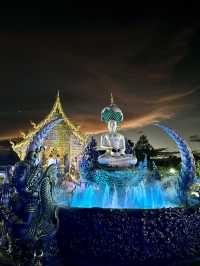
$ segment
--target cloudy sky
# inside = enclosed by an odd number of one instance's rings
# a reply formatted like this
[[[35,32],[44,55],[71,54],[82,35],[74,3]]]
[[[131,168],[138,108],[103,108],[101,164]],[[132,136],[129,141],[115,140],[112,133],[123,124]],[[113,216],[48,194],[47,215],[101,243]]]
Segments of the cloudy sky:
[[[125,118],[121,128],[122,133],[135,141],[143,133],[147,135],[154,146],[159,147],[167,147],[171,150],[175,149],[173,143],[153,125],[154,121],[159,121],[173,128],[185,138],[194,150],[200,150],[200,50],[200,22],[194,8],[179,10],[172,13],[170,8],[151,8],[131,10],[127,7],[120,10],[108,8],[71,8],[65,9],[52,7],[47,9],[38,8],[30,9],[26,8],[0,9],[0,90],[1,94],[0,115],[0,140],[19,136],[19,130],[29,130],[31,120],[38,122],[49,112],[53,104],[58,89],[59,89],[64,109],[69,118],[77,124],[83,132],[94,134],[105,130],[105,126],[100,120],[100,113],[103,107],[110,103],[110,92],[112,92],[116,103],[121,107]]]

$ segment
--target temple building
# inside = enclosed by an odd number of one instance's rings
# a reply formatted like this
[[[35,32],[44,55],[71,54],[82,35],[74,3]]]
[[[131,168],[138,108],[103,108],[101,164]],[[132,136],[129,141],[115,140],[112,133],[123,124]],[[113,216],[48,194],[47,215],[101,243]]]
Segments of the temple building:
[[[32,128],[26,135],[24,132],[21,132],[22,140],[16,143],[11,142],[13,150],[15,151],[21,160],[23,160],[25,156],[27,148],[31,140],[38,131],[46,124],[55,119],[58,114],[62,116],[63,122],[61,123],[51,131],[44,143],[45,150],[43,156],[44,156],[43,161],[47,166],[49,160],[59,160],[60,165],[63,169],[67,163],[69,168],[73,162],[77,157],[80,153],[86,140],[86,136],[80,132],[79,127],[73,124],[65,114],[60,100],[59,91],[52,109],[48,115],[41,122],[37,124],[31,121]]]

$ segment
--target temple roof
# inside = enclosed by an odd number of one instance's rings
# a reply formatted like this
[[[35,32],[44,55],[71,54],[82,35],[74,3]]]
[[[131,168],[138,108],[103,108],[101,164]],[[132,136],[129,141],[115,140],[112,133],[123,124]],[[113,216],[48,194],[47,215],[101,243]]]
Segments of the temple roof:
[[[22,160],[23,156],[21,150],[28,146],[30,142],[30,141],[37,132],[45,125],[54,119],[57,114],[61,115],[64,120],[65,123],[69,128],[74,136],[79,140],[80,144],[84,144],[86,140],[86,136],[80,132],[79,128],[69,120],[69,118],[65,115],[60,99],[59,91],[58,91],[55,103],[54,104],[52,109],[48,115],[42,121],[37,124],[36,123],[31,121],[31,125],[33,126],[33,129],[27,133],[27,134],[21,131],[22,139],[20,142],[16,143],[10,141],[11,144],[13,149],[18,155]]]

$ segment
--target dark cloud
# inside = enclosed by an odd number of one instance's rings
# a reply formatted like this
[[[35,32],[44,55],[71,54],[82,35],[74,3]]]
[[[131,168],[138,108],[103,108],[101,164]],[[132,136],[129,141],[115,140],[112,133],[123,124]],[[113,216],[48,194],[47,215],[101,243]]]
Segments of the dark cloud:
[[[9,142],[10,141],[5,140],[1,140],[0,143],[0,151],[3,152],[11,151],[11,146]]]
[[[142,130],[140,130],[136,132],[138,133],[136,134],[142,135],[144,132]]]
[[[116,102],[123,110],[125,119],[122,125],[123,130],[145,127],[157,121],[169,123],[174,121],[174,126],[178,125],[184,133],[190,128],[191,132],[198,132],[200,124],[196,122],[199,116],[199,104],[200,96],[199,87],[200,83],[198,70],[200,66],[199,39],[199,23],[196,18],[188,19],[188,11],[186,16],[168,16],[167,9],[148,9],[140,15],[138,11],[130,12],[126,8],[124,15],[117,16],[118,12],[111,9],[104,9],[100,11],[96,9],[90,9],[84,10],[78,9],[70,14],[69,10],[57,16],[52,10],[47,14],[41,15],[41,10],[22,9],[19,14],[15,13],[16,27],[13,26],[11,21],[7,29],[4,24],[6,20],[0,19],[0,59],[0,88],[1,94],[0,117],[0,138],[4,139],[18,136],[19,129],[26,130],[30,127],[29,120],[39,121],[47,115],[52,106],[58,89],[59,89],[65,112],[71,119],[81,126],[81,130],[88,133],[97,133],[106,130],[105,126],[100,120],[100,113],[103,107],[109,104],[109,97],[111,90]]]
[[[193,135],[191,136],[190,137],[190,142],[200,142],[200,135]]]

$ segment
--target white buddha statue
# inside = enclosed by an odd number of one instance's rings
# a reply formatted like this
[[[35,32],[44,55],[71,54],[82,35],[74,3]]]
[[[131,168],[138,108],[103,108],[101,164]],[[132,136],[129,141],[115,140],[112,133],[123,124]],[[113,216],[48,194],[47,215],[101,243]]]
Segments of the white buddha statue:
[[[102,155],[99,156],[98,160],[99,164],[112,167],[128,167],[133,166],[137,163],[137,159],[132,155],[134,154],[125,154],[125,150],[126,148],[125,143],[125,139],[123,135],[117,132],[118,123],[122,121],[123,119],[123,114],[121,110],[114,104],[113,99],[111,94],[111,104],[109,107],[105,107],[103,110],[101,115],[102,121],[106,122],[108,126],[108,131],[105,135],[101,136],[100,147],[101,150],[105,150],[106,152]]]

